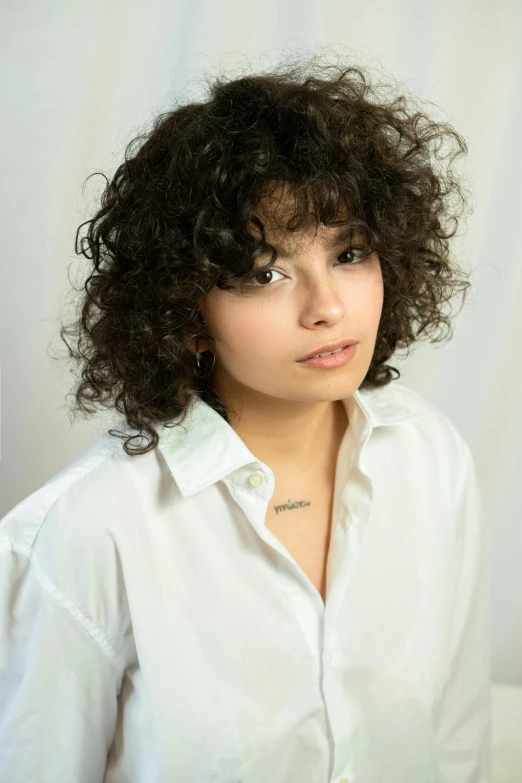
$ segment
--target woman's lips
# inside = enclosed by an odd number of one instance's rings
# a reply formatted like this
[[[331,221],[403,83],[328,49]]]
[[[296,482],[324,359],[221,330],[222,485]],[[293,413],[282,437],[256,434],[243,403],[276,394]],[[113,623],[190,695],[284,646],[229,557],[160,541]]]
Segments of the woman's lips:
[[[311,367],[326,369],[334,368],[342,366],[350,361],[355,354],[357,346],[357,342],[336,353],[331,354],[327,356],[318,357],[314,357],[297,362]]]

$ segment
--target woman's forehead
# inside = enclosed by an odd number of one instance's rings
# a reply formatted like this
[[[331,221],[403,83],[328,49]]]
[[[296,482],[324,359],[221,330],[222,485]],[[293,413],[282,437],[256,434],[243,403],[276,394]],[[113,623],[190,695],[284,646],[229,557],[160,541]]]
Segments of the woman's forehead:
[[[328,248],[334,248],[349,235],[347,210],[339,210],[336,219],[342,225],[327,226],[317,220],[312,213],[297,230],[291,230],[286,227],[295,212],[295,201],[290,193],[283,197],[265,197],[258,203],[254,216],[257,220],[249,224],[249,232],[256,238],[261,239],[261,229],[257,221],[261,223],[265,232],[266,241],[275,246],[286,254],[290,255],[303,246],[313,242],[316,237]]]
[[[289,258],[313,244],[315,239],[327,249],[334,249],[347,240],[352,235],[353,230],[345,224],[340,226],[325,226],[321,223],[316,226],[315,222],[307,226],[294,231],[288,231],[284,225],[267,217],[266,220],[262,220],[265,231],[266,241],[277,249],[280,258]],[[258,226],[254,226],[253,234],[256,238],[261,239],[261,232]]]

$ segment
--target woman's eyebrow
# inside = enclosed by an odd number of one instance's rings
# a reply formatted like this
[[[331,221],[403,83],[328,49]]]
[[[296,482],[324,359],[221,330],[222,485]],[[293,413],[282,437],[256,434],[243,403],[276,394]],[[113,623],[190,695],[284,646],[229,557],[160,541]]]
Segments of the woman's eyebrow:
[[[343,244],[353,235],[353,229],[343,229],[342,231],[338,232],[333,236],[329,237],[329,239],[324,242],[324,247],[329,250],[334,249]],[[273,245],[277,251],[278,258],[283,259],[291,260],[295,253],[290,253],[286,250],[276,245]]]

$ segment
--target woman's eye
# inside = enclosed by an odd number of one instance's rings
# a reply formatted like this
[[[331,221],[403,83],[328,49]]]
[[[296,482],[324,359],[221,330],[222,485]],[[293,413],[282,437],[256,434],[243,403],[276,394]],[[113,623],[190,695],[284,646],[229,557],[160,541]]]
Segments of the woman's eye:
[[[279,274],[283,274],[274,269],[268,269],[256,273],[251,277],[249,278],[247,282],[255,287],[266,287],[266,285],[272,283],[273,279],[266,280],[266,277],[264,282],[257,286],[256,285],[255,281],[257,282],[259,277],[260,278],[263,276],[273,275],[274,273]]]
[[[347,254],[352,257],[347,264],[346,262],[339,264],[342,266],[354,266],[365,262],[370,256],[367,249],[362,247],[351,247],[353,248],[348,248],[337,257],[339,259]],[[267,287],[274,282],[273,278],[269,279],[266,277],[275,274],[283,274],[274,268],[258,271],[247,280],[247,285],[254,287]],[[265,276],[264,281],[260,283],[259,279]]]
[[[353,265],[361,261],[365,260],[365,255],[367,255],[365,248],[359,247],[353,247],[347,249],[340,254],[339,258],[347,253],[351,255],[353,259],[354,259],[350,265]]]

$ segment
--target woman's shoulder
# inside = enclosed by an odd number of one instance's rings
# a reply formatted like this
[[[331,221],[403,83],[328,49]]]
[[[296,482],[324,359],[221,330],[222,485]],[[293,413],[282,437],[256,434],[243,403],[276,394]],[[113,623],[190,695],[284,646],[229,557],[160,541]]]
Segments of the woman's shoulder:
[[[121,469],[122,460],[118,459],[116,446],[106,434],[99,437],[76,458],[53,475],[43,484],[20,501],[0,520],[0,549],[13,544],[20,552],[31,553],[42,526],[49,518],[60,519],[65,524],[67,516],[70,524],[74,524],[74,519],[69,518],[69,513],[75,505],[78,510],[93,502],[103,503],[104,488],[109,471],[123,479],[125,471]],[[113,470],[119,462],[120,469]]]
[[[393,382],[384,387],[380,387],[369,394],[380,394],[383,401],[392,405],[400,405],[402,409],[408,409],[412,412],[411,420],[415,427],[421,428],[426,432],[449,439],[455,447],[465,449],[468,445],[462,431],[455,421],[452,415],[444,410],[440,405],[419,391],[403,383]]]
[[[119,558],[118,550],[128,528],[144,522],[163,479],[163,463],[156,449],[143,455],[131,456],[124,451],[122,440],[106,432],[100,436],[72,462],[51,477],[41,486],[13,507],[0,521],[0,557],[18,561],[17,568],[22,570],[31,563],[47,579],[66,593],[70,591],[72,585],[84,581],[86,591],[94,578],[104,579],[113,573]]]
[[[427,475],[440,476],[446,485],[456,483],[464,465],[473,459],[470,445],[455,417],[427,396],[403,383],[392,382],[386,386],[363,393],[363,400],[377,411],[376,420],[399,425],[379,429],[375,441],[377,449],[381,446],[388,453],[405,455],[411,470],[417,469]],[[379,420],[379,415],[381,411],[386,413]]]
[[[20,502],[0,520],[0,558],[3,577],[0,584],[4,600],[12,600],[27,589],[36,602],[37,592],[49,595],[77,622],[100,640],[107,650],[123,649],[126,635],[130,637],[130,619],[125,592],[122,588],[122,576],[117,529],[131,523],[139,512],[140,489],[136,477],[135,459],[123,451],[121,441],[107,434],[99,437],[92,445],[35,491]]]

